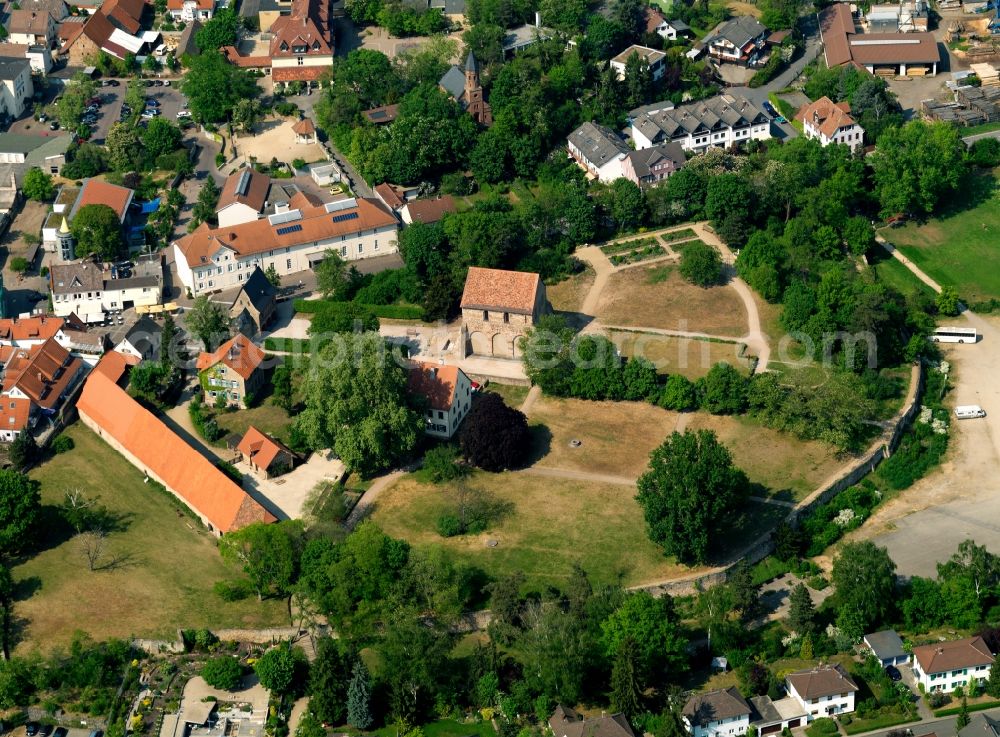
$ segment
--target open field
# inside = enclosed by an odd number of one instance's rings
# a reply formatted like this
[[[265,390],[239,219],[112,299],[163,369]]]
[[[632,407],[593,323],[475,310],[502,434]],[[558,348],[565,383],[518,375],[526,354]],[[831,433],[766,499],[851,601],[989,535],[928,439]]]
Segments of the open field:
[[[677,413],[639,402],[601,402],[543,397],[536,401],[529,413],[529,422],[534,426],[545,426],[547,433],[538,428],[538,467],[636,478],[647,469],[649,453],[676,429],[711,429],[731,452],[735,463],[746,472],[751,481],[761,486],[759,493],[787,500],[800,500],[838,469],[841,463],[829,447],[815,441],[801,441],[788,434],[760,426],[745,418],[697,413]],[[568,444],[573,438],[582,442],[576,449]]]
[[[637,402],[592,402],[584,400],[542,397],[535,402],[529,413],[529,422],[533,425],[541,425],[548,429],[543,443],[548,446],[547,453],[538,460],[537,466],[550,467],[635,478],[646,469],[650,452],[656,447],[676,428],[680,415],[645,403]],[[574,439],[583,441],[580,447],[572,447],[568,444]]]
[[[721,341],[684,338],[651,333],[624,331],[610,331],[609,338],[624,356],[633,357],[639,355],[651,361],[660,373],[683,375],[693,380],[705,376],[714,364],[721,362],[728,362],[736,368],[748,369],[748,360],[739,356],[741,344]]]
[[[869,254],[869,261],[877,279],[881,282],[905,295],[922,292],[930,296],[934,295],[933,290],[917,278],[907,267],[879,246]]]
[[[706,289],[689,284],[681,276],[674,266],[655,266],[629,268],[611,276],[598,304],[597,316],[604,324],[690,331],[725,336],[743,336],[747,331],[747,315],[741,300],[735,291],[723,285]]]
[[[546,294],[553,310],[560,312],[579,312],[590,288],[593,284],[596,276],[592,268],[588,267],[582,272],[552,285],[546,285]]]
[[[580,562],[595,583],[621,582],[631,584],[677,575],[689,570],[664,558],[660,549],[647,539],[641,509],[634,499],[635,490],[633,486],[587,482],[507,472],[502,474],[477,473],[466,481],[469,487],[490,492],[498,499],[513,504],[513,511],[484,534],[442,539],[434,529],[438,516],[452,507],[453,486],[423,484],[409,475],[381,494],[372,517],[388,534],[405,539],[418,548],[441,547],[462,563],[474,565],[497,577],[523,570],[533,589],[564,583],[574,562]],[[488,539],[498,541],[496,547],[486,547]]]
[[[519,409],[523,403],[531,387],[527,385],[502,384],[495,381],[491,381],[486,390],[499,394],[507,405],[514,408]]]
[[[997,186],[997,174],[969,177],[965,191],[955,198],[966,208],[947,211],[940,217],[923,224],[909,223],[902,227],[882,230],[881,234],[939,284],[955,286],[964,299],[975,301],[1000,297],[1000,250],[996,247],[1000,239],[1000,190]]]
[[[48,648],[67,645],[75,629],[85,630],[96,639],[133,636],[174,637],[178,627],[270,626],[288,623],[282,601],[226,603],[212,592],[214,582],[235,575],[220,559],[215,540],[189,516],[180,512],[172,498],[143,484],[143,475],[83,425],[75,424],[65,432],[75,441],[75,449],[49,460],[30,474],[41,483],[44,519],[37,554],[12,569],[20,591],[14,617],[24,620],[21,649]],[[90,571],[79,545],[56,513],[55,506],[63,501],[65,491],[77,489],[94,498],[120,519],[123,530],[108,535],[107,554],[123,556],[123,564],[112,570]]]

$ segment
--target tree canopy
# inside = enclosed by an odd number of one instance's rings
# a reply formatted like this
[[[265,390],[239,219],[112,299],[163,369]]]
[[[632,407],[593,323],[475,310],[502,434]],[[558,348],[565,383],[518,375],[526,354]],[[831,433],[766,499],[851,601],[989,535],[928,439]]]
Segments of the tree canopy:
[[[239,100],[257,97],[261,92],[254,79],[245,71],[229,63],[220,52],[207,51],[189,60],[189,69],[180,87],[188,100],[192,115],[201,122],[216,123],[226,120]]]
[[[874,627],[884,623],[888,614],[892,611],[895,599],[894,594],[896,587],[895,565],[885,548],[879,547],[870,541],[843,544],[834,560],[831,577],[836,591],[838,604],[838,625],[847,635],[857,639]]]
[[[461,426],[459,440],[463,455],[473,464],[485,470],[495,472],[521,467],[530,450],[530,433],[525,415],[518,410],[507,406],[501,396],[490,391],[475,398],[472,407]]]
[[[37,201],[47,201],[53,198],[55,193],[52,177],[37,167],[31,167],[24,175],[22,186],[22,191],[27,198]]]
[[[79,258],[94,254],[103,261],[115,260],[122,252],[124,248],[121,224],[117,213],[109,206],[102,204],[89,204],[80,208],[73,218],[70,227],[75,243],[75,254]]]
[[[29,539],[29,532],[39,517],[41,503],[40,484],[36,481],[17,471],[8,469],[0,469],[0,555],[8,555],[23,548]]]

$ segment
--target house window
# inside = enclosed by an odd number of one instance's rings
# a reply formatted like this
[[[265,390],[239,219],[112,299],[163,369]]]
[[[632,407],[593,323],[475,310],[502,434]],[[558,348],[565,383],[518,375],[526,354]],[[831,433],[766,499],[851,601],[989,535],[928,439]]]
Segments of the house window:
[[[444,414],[443,412],[439,410],[437,413],[438,417],[438,419],[444,419]]]
[[[304,65],[304,61],[303,57],[299,56],[298,58],[297,56],[297,64],[298,66],[302,66]]]
[[[286,259],[286,269],[291,270],[292,266],[292,260],[290,259]]]
[[[341,255],[342,257],[346,257],[347,253],[347,249],[344,245],[341,249]]]
[[[503,315],[503,321],[504,323],[508,323],[510,322],[509,317],[510,317],[508,312],[504,312]]]
[[[360,243],[358,245],[358,252],[359,254],[363,252],[363,245],[364,244]]]
[[[378,250],[379,246],[378,245],[378,241],[377,238],[374,242],[374,250]]]
[[[482,316],[483,321],[488,322],[489,320],[489,314],[487,310],[484,310],[483,313],[483,318]]]

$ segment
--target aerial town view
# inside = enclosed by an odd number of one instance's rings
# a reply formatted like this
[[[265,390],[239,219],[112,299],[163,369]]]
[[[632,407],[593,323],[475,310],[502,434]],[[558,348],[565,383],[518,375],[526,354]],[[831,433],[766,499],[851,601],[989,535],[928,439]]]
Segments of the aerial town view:
[[[0,0],[0,737],[1000,737],[1000,0]]]

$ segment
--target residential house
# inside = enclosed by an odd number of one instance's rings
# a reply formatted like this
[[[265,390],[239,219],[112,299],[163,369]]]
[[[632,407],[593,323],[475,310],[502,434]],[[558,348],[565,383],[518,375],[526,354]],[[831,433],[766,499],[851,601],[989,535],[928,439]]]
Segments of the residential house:
[[[694,695],[688,699],[682,711],[682,718],[692,737],[742,737],[750,727],[751,707],[735,686],[727,688]]]
[[[681,169],[686,162],[686,156],[680,144],[671,141],[638,151],[630,151],[622,161],[622,171],[623,177],[644,188],[658,184]]]
[[[404,204],[400,211],[401,220],[406,224],[419,223],[428,224],[439,222],[446,214],[457,212],[457,206],[453,197],[449,195],[444,195],[431,199],[415,199]]]
[[[467,375],[459,367],[414,361],[410,366],[408,372],[408,384],[410,392],[423,398],[426,402],[425,423],[425,433],[434,437],[449,439],[453,436],[471,407],[472,396],[471,383]]]
[[[666,69],[666,55],[664,51],[638,45],[632,45],[611,59],[610,64],[611,68],[615,70],[619,81],[624,81],[626,77],[626,66],[629,58],[635,55],[646,63],[654,81],[661,79]]]
[[[11,442],[23,431],[32,429],[41,418],[53,416],[57,413],[83,373],[83,364],[81,360],[72,356],[53,336],[40,343],[25,347],[0,347],[0,359],[3,363],[2,391],[0,395],[0,441]]]
[[[86,261],[51,265],[49,273],[49,284],[53,302],[53,311],[57,316],[64,317],[74,314],[85,323],[105,322],[108,313],[136,307],[162,304],[162,267],[160,256],[138,258],[133,268],[126,277],[112,265]]]
[[[555,737],[636,737],[625,716],[620,713],[598,717],[587,718],[570,708],[560,704],[547,722]]]
[[[903,665],[909,662],[910,657],[904,648],[902,640],[894,630],[887,630],[864,635],[863,642],[883,667]]]
[[[629,116],[631,120],[631,133],[636,151],[671,141],[677,143],[686,151],[701,152],[711,147],[729,147],[751,140],[765,140],[771,138],[769,117],[744,97],[732,94],[724,94],[696,102],[674,106],[669,100],[633,110]]]
[[[302,145],[314,144],[318,142],[316,127],[310,118],[303,118],[296,123],[292,128],[295,138],[295,144]]]
[[[837,2],[819,12],[819,23],[824,55],[827,66],[831,68],[851,64],[865,69],[873,74],[908,76],[935,76],[941,58],[936,39],[931,33],[922,32],[900,33],[874,33],[858,34],[849,5]]]
[[[801,706],[808,714],[808,721],[821,717],[853,712],[855,708],[855,695],[858,690],[856,683],[840,664],[834,665],[821,665],[811,669],[791,673],[786,678],[786,688],[790,696],[798,701]]]
[[[149,478],[162,485],[195,513],[209,531],[218,536],[258,522],[269,523],[276,521],[275,517],[201,454],[136,401],[118,385],[131,359],[109,351],[88,378],[77,405],[82,422],[97,434]]]
[[[250,338],[262,331],[273,319],[277,298],[277,290],[258,266],[250,274],[237,294],[229,310],[230,317],[235,321],[237,330]]]
[[[384,182],[372,188],[376,196],[387,208],[394,212],[401,210],[408,199],[406,189]]]
[[[570,156],[592,177],[604,183],[609,183],[623,176],[623,161],[632,149],[628,145],[617,133],[597,123],[585,122],[568,136],[567,146]]]
[[[67,186],[63,186],[57,194],[53,207],[43,224],[42,233],[43,246],[47,251],[55,253],[61,261],[71,261],[75,259],[75,243],[69,227],[80,208],[92,205],[105,205],[114,211],[122,225],[123,231],[127,230],[131,205],[135,196],[133,190],[96,179],[85,179],[81,188]]]
[[[392,123],[398,115],[399,109],[399,104],[393,104],[376,107],[368,110],[362,111],[362,115],[371,123],[375,125],[384,125]]]
[[[0,115],[6,115],[13,119],[20,117],[29,105],[34,95],[34,88],[31,76],[32,68],[27,58],[0,57]]]
[[[375,200],[354,198],[314,206],[306,196],[298,195],[280,207],[273,215],[250,222],[213,228],[204,223],[197,229],[173,244],[175,261],[180,281],[194,296],[239,286],[257,266],[266,271],[272,265],[280,276],[310,269],[324,259],[328,250],[337,251],[344,260],[353,261],[397,252],[396,238],[399,225],[395,216]]]
[[[215,8],[215,0],[167,0],[167,11],[174,21],[179,22],[190,23],[194,21],[205,21],[210,20],[213,16]]]
[[[297,456],[293,451],[276,439],[262,432],[253,426],[249,426],[236,448],[240,460],[248,465],[252,473],[264,479],[270,479],[281,475],[293,469]]]
[[[478,124],[489,127],[492,123],[492,108],[485,100],[483,87],[481,86],[479,64],[471,49],[465,61],[464,72],[454,65],[445,73],[439,81],[439,87],[454,98],[462,108],[472,116]]]
[[[17,317],[0,319],[0,346],[6,346],[26,348],[39,345],[53,338],[61,345],[65,347],[68,341],[64,332],[64,326],[66,322],[63,318],[41,315],[36,317]]]
[[[534,25],[525,24],[508,30],[502,42],[503,53],[508,58],[540,42],[554,37],[555,33],[552,29],[541,26],[540,12],[536,12]]]
[[[238,334],[224,343],[215,352],[201,352],[197,359],[196,366],[204,392],[206,402],[215,402],[220,395],[229,406],[242,406],[259,392],[267,381],[267,372],[264,366],[265,353],[242,334]]]
[[[18,171],[22,172],[33,167],[37,167],[50,174],[59,174],[65,162],[65,155],[73,138],[68,135],[44,136],[4,133],[0,135],[0,163],[19,164]]]
[[[251,168],[245,168],[228,176],[224,183],[216,208],[216,216],[220,228],[256,221],[267,205],[267,197],[271,184],[270,177]]]
[[[159,360],[161,350],[162,327],[148,316],[144,315],[138,319],[114,347],[114,351],[124,355],[131,356],[140,360]]]
[[[950,693],[960,686],[966,688],[974,682],[981,683],[988,679],[990,668],[994,661],[994,656],[981,636],[920,646],[913,648],[913,674],[918,685],[922,685],[926,693],[935,691]]]
[[[1000,720],[984,714],[978,714],[971,717],[970,723],[957,732],[958,737],[1000,737]],[[923,735],[920,737],[936,737],[933,733],[930,735]]]
[[[143,17],[146,7],[144,0],[107,0],[81,22],[64,22],[59,30],[61,45],[59,53],[68,57],[70,65],[85,66],[90,58],[102,51],[123,61],[129,54],[144,56],[160,44],[162,35],[156,31],[142,31]]]
[[[766,44],[768,29],[752,16],[738,16],[720,24],[703,42],[709,56],[720,63],[731,63],[749,67],[761,66],[767,61]]]
[[[292,0],[290,14],[280,16],[271,23],[270,30],[272,36],[270,44],[271,74],[274,83],[304,82],[310,88],[333,66],[334,42],[329,3],[324,0]]]
[[[53,62],[51,49],[40,46],[30,46],[26,44],[0,43],[0,57],[19,58],[26,58],[29,62],[32,72],[45,76],[52,68]]]
[[[37,10],[30,7],[9,11],[7,26],[9,43],[41,47],[47,49],[53,48],[57,37],[56,30],[56,22],[46,10]]]
[[[53,21],[57,24],[64,20],[69,14],[69,8],[65,0],[29,0],[20,2],[22,8],[29,8],[37,12],[46,12],[52,17]],[[11,8],[8,5],[8,13]]]
[[[653,6],[647,6],[645,9],[646,27],[646,33],[655,33],[667,40],[675,41],[679,38],[684,38],[692,35],[690,27],[682,21],[677,19],[667,20],[660,10]]]
[[[792,729],[806,724],[808,720],[808,715],[806,711],[798,700],[790,696],[777,700],[773,700],[766,695],[751,697],[750,702],[752,709],[750,722],[761,736],[777,734],[787,729]]]
[[[548,309],[544,284],[537,273],[469,267],[461,302],[463,357],[470,354],[499,358],[520,359],[522,350],[521,341],[527,331]]]
[[[802,123],[806,138],[818,139],[823,147],[833,144],[847,145],[855,153],[863,148],[864,130],[850,115],[850,102],[836,103],[824,96],[800,109],[794,118]]]

